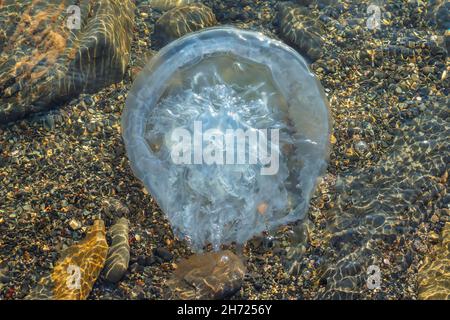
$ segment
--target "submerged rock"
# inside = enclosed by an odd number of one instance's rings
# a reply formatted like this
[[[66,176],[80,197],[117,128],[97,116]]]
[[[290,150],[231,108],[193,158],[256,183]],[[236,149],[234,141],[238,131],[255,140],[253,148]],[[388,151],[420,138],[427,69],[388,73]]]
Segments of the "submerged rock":
[[[161,50],[142,71],[129,94],[122,120],[123,136],[133,171],[151,193],[168,217],[178,235],[187,239],[197,251],[210,242],[217,249],[220,244],[233,242],[242,243],[261,232],[303,218],[318,177],[326,167],[329,149],[330,121],[327,100],[315,76],[310,72],[304,59],[289,46],[260,34],[228,27],[215,28],[184,37]],[[223,139],[227,132],[234,135],[226,148]],[[200,138],[193,147],[190,139],[194,135]],[[183,132],[183,143],[173,137]],[[215,134],[208,138],[208,132]]]
[[[173,277],[169,280],[168,285],[171,290],[171,298],[184,300],[203,299],[224,299],[232,296],[241,288],[246,270],[244,265],[239,257],[238,257],[229,250],[213,253],[196,254],[187,259],[182,261],[177,265],[177,269],[174,273]]]
[[[282,38],[291,44],[303,54],[304,54],[313,62],[322,56],[322,50],[323,42],[320,35],[323,29],[323,25],[319,20],[311,18],[309,10],[304,7],[300,7],[288,2],[278,3],[278,23],[280,27],[279,31]]]
[[[150,6],[155,9],[161,10],[162,11],[166,11],[177,7],[184,6],[190,4],[197,3],[200,1],[198,0],[150,0]]]
[[[129,223],[128,219],[124,218],[120,218],[114,226],[112,226],[109,232],[111,236],[112,242],[110,247],[108,253],[104,269],[103,271],[107,280],[114,283],[119,281],[124,275],[128,268],[130,257],[129,234]]]
[[[201,4],[192,4],[190,5],[175,8],[162,15],[155,25],[155,31],[154,33],[155,39],[161,47],[187,34],[204,28],[213,26],[217,24],[216,17],[210,8]]]
[[[63,251],[60,258],[56,263],[54,268],[50,275],[45,277],[39,281],[39,283],[26,298],[35,300],[85,300],[89,295],[95,282],[103,268],[108,250],[108,246],[105,235],[105,227],[102,220],[96,220],[87,232],[85,239]]]
[[[77,27],[76,12],[69,10],[74,1],[24,1],[19,5],[13,0],[8,0],[0,2],[0,124],[25,117],[30,114],[46,110],[83,92],[94,92],[110,84],[121,81],[129,61],[129,54],[133,33],[134,5],[132,0],[103,0],[95,1],[81,0],[79,6],[81,19]]]
[[[420,268],[418,277],[419,283],[419,299],[426,300],[450,300],[450,222],[447,222],[444,227],[442,233],[442,243],[439,245],[425,258],[424,263]]]

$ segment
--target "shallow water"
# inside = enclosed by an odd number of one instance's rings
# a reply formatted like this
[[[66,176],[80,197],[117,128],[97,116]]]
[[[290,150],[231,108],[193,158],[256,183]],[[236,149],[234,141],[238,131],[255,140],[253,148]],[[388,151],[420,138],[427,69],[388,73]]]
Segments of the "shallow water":
[[[368,7],[374,1],[292,1],[312,4],[280,15],[279,4],[286,5],[287,1],[265,0],[201,0],[213,12],[219,25],[230,25],[256,31],[290,44],[306,55],[321,56],[309,67],[325,87],[334,120],[330,162],[325,176],[315,190],[304,220],[294,225],[288,224],[273,232],[264,232],[238,248],[230,247],[244,263],[248,273],[233,284],[235,299],[316,299],[321,298],[420,299],[449,297],[448,246],[449,214],[448,173],[449,154],[448,137],[449,50],[448,13],[442,1],[417,1],[387,0],[380,3],[381,30],[368,30]],[[49,103],[49,98],[58,93],[50,84],[56,69],[65,70],[74,57],[70,50],[78,47],[78,38],[66,34],[64,14],[52,21],[53,13],[31,18],[25,14],[28,5],[35,4],[31,16],[43,9],[67,4],[72,1],[19,1],[5,0],[0,3],[0,116],[11,111],[21,116],[49,108],[54,110],[0,126],[0,299],[23,299],[37,288],[46,297],[55,298],[53,286],[39,286],[40,279],[48,279],[64,249],[80,243],[95,220],[104,219],[107,232],[121,215],[129,219],[130,262],[123,278],[115,285],[106,282],[102,275],[88,283],[95,286],[85,289],[89,299],[162,299],[164,283],[175,275],[173,268],[184,258],[194,257],[191,245],[173,233],[173,225],[158,205],[156,192],[149,193],[130,169],[122,138],[120,121],[127,95],[145,59],[163,49],[155,32],[158,20],[169,9],[192,0],[136,0],[136,10],[117,10],[104,21],[108,25],[119,22],[131,32],[118,32],[119,28],[94,23],[76,35],[88,35],[87,47],[98,54],[84,55],[70,72],[61,72],[62,78],[79,79],[95,70],[108,72],[83,80],[80,86],[94,93],[67,98],[68,103]],[[273,104],[283,109],[290,104],[277,93],[291,87],[289,82],[276,86],[281,74],[269,76],[267,69],[246,61],[234,65],[232,56],[210,58],[204,65],[195,62],[172,78],[172,91],[157,99],[164,111],[175,110],[173,103],[193,98],[193,91],[220,101],[230,101],[258,114],[257,118],[242,115],[240,122],[226,121],[226,125],[256,125],[261,121],[283,123],[282,133],[295,128],[328,133],[327,127],[299,114],[290,114],[291,124],[276,112],[265,118],[254,109]],[[238,197],[257,206],[229,179],[205,179],[192,175],[191,179],[172,180],[186,182],[185,189],[196,191],[200,183],[202,200],[212,198],[207,187],[219,189],[234,202]],[[202,19],[187,21],[180,12],[164,37],[166,42],[192,28],[202,30]],[[211,279],[207,268],[187,282],[190,291],[176,282],[171,291],[198,297],[191,285]],[[213,86],[203,85],[215,79],[215,73],[193,81],[183,81],[194,69],[205,74],[216,65],[225,67],[217,72],[222,78]],[[228,273],[220,270],[214,279],[217,289],[229,283]],[[59,32],[68,42],[67,47],[59,47],[55,37],[44,38],[50,31]],[[246,89],[245,82],[275,94],[264,97]],[[147,141],[157,152],[167,132],[162,131],[161,139],[150,136]],[[379,287],[369,287],[373,269],[380,272]],[[102,50],[107,50],[118,64],[112,69]],[[95,89],[122,77],[125,70],[124,80],[99,91]],[[152,84],[161,85],[168,83],[162,72]],[[101,257],[96,255],[95,275],[102,267]],[[58,267],[60,283],[65,284],[65,271]],[[14,69],[17,62],[32,63],[26,68]],[[67,261],[80,261],[83,255],[72,254]],[[95,2],[81,0],[82,11]],[[97,249],[95,244],[81,249],[79,253]],[[281,205],[286,205],[287,197],[275,197]],[[270,225],[261,218],[261,231]],[[97,46],[93,40],[108,34]],[[261,197],[270,199],[273,191],[269,190]],[[244,165],[240,170],[247,173],[253,167]],[[80,91],[69,80],[70,90]],[[213,106],[207,109],[210,115],[217,111]],[[231,265],[239,268],[242,264],[237,260]],[[132,1],[110,1],[122,5]],[[262,204],[259,208],[262,212],[269,210]],[[242,230],[250,235],[257,230]],[[177,56],[187,53],[179,50]]]

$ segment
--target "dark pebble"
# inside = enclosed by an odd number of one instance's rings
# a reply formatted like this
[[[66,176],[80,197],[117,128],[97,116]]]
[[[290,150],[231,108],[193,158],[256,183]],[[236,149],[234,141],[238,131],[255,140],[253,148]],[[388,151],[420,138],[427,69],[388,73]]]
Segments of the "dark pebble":
[[[146,264],[146,257],[144,256],[139,256],[137,259],[137,261],[138,265],[143,266],[147,265]]]
[[[172,252],[171,254],[168,250],[168,249],[161,247],[160,248],[156,248],[154,251],[154,254],[158,257],[160,257],[163,261],[168,262],[172,260],[173,258]]]
[[[144,270],[144,266],[137,264],[139,263],[133,263],[135,264],[131,265],[130,269],[131,273],[142,273]]]
[[[5,284],[10,282],[10,277],[9,277],[5,275],[1,275],[0,273],[0,283],[1,283]]]
[[[89,106],[93,106],[94,104],[94,102],[91,96],[85,96],[83,100],[86,105]]]
[[[151,256],[147,256],[145,259],[145,266],[150,266],[156,263],[156,260],[154,256],[153,255]]]
[[[263,285],[259,282],[255,282],[253,285],[256,291],[260,291],[263,287]]]

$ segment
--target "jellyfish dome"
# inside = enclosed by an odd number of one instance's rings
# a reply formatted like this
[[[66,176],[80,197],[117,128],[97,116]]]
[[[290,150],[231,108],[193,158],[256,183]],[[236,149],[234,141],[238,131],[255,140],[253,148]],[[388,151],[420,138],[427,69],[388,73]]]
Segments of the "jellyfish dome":
[[[136,80],[128,96],[122,119],[122,131],[128,157],[134,174],[140,179],[167,216],[176,234],[190,242],[194,250],[200,250],[208,243],[219,249],[220,244],[243,243],[258,233],[304,218],[318,178],[327,167],[331,123],[328,102],[320,84],[308,67],[304,58],[287,45],[257,32],[246,31],[230,27],[208,29],[188,35],[171,43],[160,51],[145,67]]]

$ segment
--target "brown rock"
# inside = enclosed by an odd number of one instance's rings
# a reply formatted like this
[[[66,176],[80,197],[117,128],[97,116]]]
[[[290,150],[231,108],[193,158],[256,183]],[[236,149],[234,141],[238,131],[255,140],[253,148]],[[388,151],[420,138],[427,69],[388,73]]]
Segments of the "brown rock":
[[[43,278],[26,299],[50,300],[85,300],[89,295],[95,282],[103,268],[108,250],[105,234],[105,227],[102,220],[96,220],[87,233],[85,239],[63,251],[53,270],[49,276]]]
[[[230,251],[226,250],[221,252],[198,254],[194,255],[178,264],[177,269],[174,273],[173,277],[169,280],[168,285],[171,290],[171,297],[177,299],[223,299],[232,296],[241,288],[246,269],[241,259]]]

